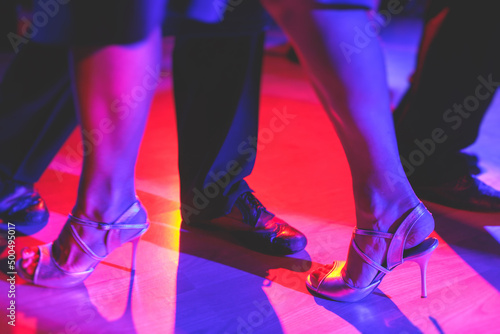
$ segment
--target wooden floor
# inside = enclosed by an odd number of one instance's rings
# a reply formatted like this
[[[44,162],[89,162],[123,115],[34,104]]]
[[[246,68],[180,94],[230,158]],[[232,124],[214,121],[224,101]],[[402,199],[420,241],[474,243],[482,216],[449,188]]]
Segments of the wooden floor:
[[[93,275],[80,287],[60,290],[41,288],[18,281],[16,293],[17,325],[11,328],[3,315],[0,321],[0,333],[30,334],[35,333],[312,333],[500,333],[498,313],[500,309],[500,215],[471,213],[428,204],[437,221],[435,236],[441,244],[431,259],[428,276],[429,297],[421,300],[419,270],[415,264],[405,264],[386,277],[377,291],[361,302],[348,305],[311,296],[304,286],[305,277],[317,266],[345,257],[352,229],[355,222],[349,170],[338,139],[299,66],[275,54],[266,56],[263,82],[260,127],[266,129],[277,112],[286,112],[294,116],[282,131],[263,136],[254,172],[248,180],[259,198],[275,213],[304,232],[310,240],[306,250],[290,257],[273,257],[250,251],[232,242],[229,237],[201,231],[180,229],[176,137],[170,77],[167,69],[155,101],[137,166],[137,186],[139,195],[149,212],[152,226],[139,245],[137,275],[130,276],[130,245],[120,248],[99,265]],[[37,185],[52,212],[49,224],[37,233],[17,239],[17,253],[22,247],[49,242],[56,237],[74,203],[81,160],[78,151],[78,136],[74,134]],[[413,66],[420,26],[416,20],[391,24],[383,34],[389,65],[389,79],[395,103],[404,89]],[[480,177],[500,189],[499,111],[500,101],[496,101],[484,124],[479,141],[470,150],[479,155],[484,172]],[[6,311],[8,284],[2,272],[0,283],[0,309]],[[7,254],[5,250],[2,254],[2,264]]]

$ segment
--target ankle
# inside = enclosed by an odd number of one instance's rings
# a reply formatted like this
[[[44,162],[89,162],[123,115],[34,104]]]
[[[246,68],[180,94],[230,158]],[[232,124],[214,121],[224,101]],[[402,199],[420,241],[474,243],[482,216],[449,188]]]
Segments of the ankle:
[[[398,194],[398,196],[384,196],[380,194],[369,196],[371,197],[357,198],[356,201],[356,211],[357,227],[363,229],[394,233],[402,221],[402,218],[406,217],[408,213],[420,203],[420,202],[413,192],[410,194]]]
[[[89,219],[94,221],[111,222],[115,220],[137,200],[135,193],[136,192],[125,191],[121,192],[112,192],[110,193],[104,192],[96,194],[91,194],[79,195],[76,203],[72,211],[72,214],[77,217]]]
[[[421,201],[415,196],[401,198],[390,203],[384,202],[387,205],[378,205],[370,210],[359,210],[356,207],[357,221],[357,228],[362,229],[379,231],[384,232],[395,233],[402,223]],[[412,229],[409,232],[405,244],[406,249],[416,246],[426,239],[434,230],[435,225],[432,215],[425,209],[424,213],[416,222]]]

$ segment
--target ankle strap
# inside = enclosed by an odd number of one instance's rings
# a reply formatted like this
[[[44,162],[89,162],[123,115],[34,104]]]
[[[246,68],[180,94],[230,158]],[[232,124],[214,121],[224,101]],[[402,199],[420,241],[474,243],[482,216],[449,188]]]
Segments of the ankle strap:
[[[387,268],[391,269],[400,264],[403,263],[403,254],[405,246],[406,240],[410,232],[417,221],[428,211],[425,206],[421,201],[408,215],[403,221],[394,234],[394,236],[389,246],[387,256]]]
[[[363,260],[365,262],[377,270],[386,274],[390,272],[390,270],[377,263],[377,262],[373,260],[360,249],[357,245],[354,239],[352,241],[352,245],[354,249]]]
[[[360,229],[355,229],[353,233],[357,235],[361,235],[391,239],[387,253],[386,267],[385,267],[373,260],[360,249],[353,238],[352,241],[352,245],[354,249],[363,260],[368,264],[379,271],[387,274],[396,266],[403,263],[403,258],[404,246],[409,233],[417,221],[428,211],[421,201],[408,215],[403,221],[394,234],[384,232]]]
[[[376,237],[380,237],[390,239],[392,239],[394,235],[391,233],[382,232],[378,231],[361,229],[355,228],[353,232],[354,234],[361,235]]]
[[[87,226],[95,228],[100,230],[121,229],[138,229],[147,227],[148,223],[132,224],[128,224],[124,223],[132,218],[141,210],[142,206],[139,201],[136,201],[119,217],[112,223],[101,222],[97,222],[81,218],[76,217],[69,213],[69,218],[72,222],[83,226]]]

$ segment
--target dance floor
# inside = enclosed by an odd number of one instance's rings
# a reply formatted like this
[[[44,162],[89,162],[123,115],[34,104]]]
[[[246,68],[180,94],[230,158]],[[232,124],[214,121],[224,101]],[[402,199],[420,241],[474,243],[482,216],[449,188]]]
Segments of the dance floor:
[[[310,241],[305,250],[292,256],[277,257],[260,254],[237,245],[229,236],[207,231],[180,228],[176,133],[169,56],[164,58],[162,82],[155,99],[137,166],[137,186],[139,196],[148,210],[152,225],[139,244],[137,273],[131,278],[129,244],[115,251],[98,266],[94,274],[80,286],[69,289],[48,289],[30,285],[17,278],[16,293],[16,327],[8,326],[6,316],[8,284],[6,273],[0,273],[0,307],[3,311],[0,321],[0,333],[28,334],[35,333],[266,333],[471,333],[500,332],[498,314],[500,307],[500,215],[472,213],[427,203],[436,218],[436,230],[433,235],[441,241],[431,260],[428,271],[428,299],[421,299],[419,269],[415,263],[403,264],[385,278],[377,290],[363,301],[351,304],[335,302],[312,296],[305,287],[305,279],[312,270],[335,259],[344,259],[355,221],[349,169],[337,136],[300,67],[284,58],[279,47],[273,46],[265,57],[261,105],[259,150],[254,173],[247,179],[258,197],[272,211],[305,233]],[[51,219],[46,227],[29,236],[18,235],[16,249],[18,255],[22,247],[49,242],[57,236],[75,200],[81,161],[78,134],[74,133],[36,186],[50,207]],[[406,86],[413,67],[420,30],[418,19],[393,22],[383,33],[384,45],[387,52],[389,80],[395,104]],[[497,99],[482,128],[479,141],[468,150],[480,156],[483,179],[500,189],[499,111],[500,103]],[[270,124],[285,113],[289,115],[278,130]],[[276,33],[270,35],[270,44],[277,45],[283,36]],[[5,264],[7,252],[3,243],[0,263]],[[171,45],[166,39],[165,50]]]

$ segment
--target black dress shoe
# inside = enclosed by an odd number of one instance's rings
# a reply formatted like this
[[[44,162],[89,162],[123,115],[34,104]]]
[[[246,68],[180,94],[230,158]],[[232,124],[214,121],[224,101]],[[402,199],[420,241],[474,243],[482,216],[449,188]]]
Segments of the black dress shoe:
[[[26,234],[34,233],[39,230],[47,224],[49,216],[49,212],[44,201],[39,194],[33,187],[33,185],[20,183],[10,180],[2,180],[0,183],[0,216],[2,229],[7,228],[7,222],[15,224],[19,231]]]
[[[465,210],[483,212],[500,212],[500,192],[481,181],[474,176],[467,174],[448,182],[436,185],[421,185],[410,181],[415,192],[419,198],[449,207]]]
[[[260,252],[272,255],[284,255],[296,253],[304,249],[307,244],[306,236],[290,225],[267,210],[257,198],[251,192],[245,192],[236,201],[230,213],[224,216],[208,221],[200,222],[190,221],[189,226],[208,227],[215,227],[229,232],[236,237],[238,241],[246,247]]]

